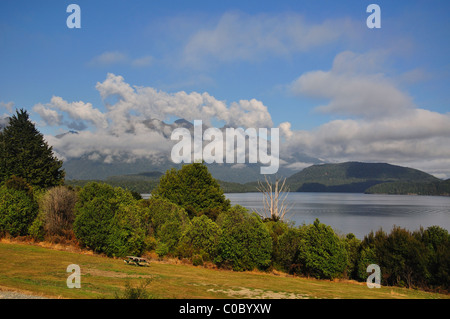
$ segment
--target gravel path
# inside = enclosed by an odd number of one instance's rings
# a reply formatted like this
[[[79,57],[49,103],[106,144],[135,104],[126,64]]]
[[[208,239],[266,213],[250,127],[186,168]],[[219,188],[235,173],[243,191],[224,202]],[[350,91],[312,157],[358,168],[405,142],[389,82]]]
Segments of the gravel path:
[[[0,290],[0,299],[49,299],[44,297],[27,294],[11,291]]]

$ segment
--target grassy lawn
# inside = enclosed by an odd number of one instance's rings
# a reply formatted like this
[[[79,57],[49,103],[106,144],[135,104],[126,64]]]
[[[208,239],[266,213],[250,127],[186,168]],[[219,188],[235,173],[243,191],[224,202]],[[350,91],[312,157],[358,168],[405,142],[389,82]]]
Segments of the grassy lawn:
[[[114,259],[86,253],[58,250],[20,243],[0,242],[0,288],[31,292],[38,295],[56,298],[68,298],[73,299],[84,298],[114,298],[116,293],[122,293],[127,283],[135,287],[141,284],[148,278],[152,279],[146,290],[155,298],[173,299],[236,298],[240,299],[273,298],[277,299],[292,298],[303,298],[312,299],[316,298],[373,299],[416,299],[450,298],[450,296],[403,288],[383,287],[379,289],[370,289],[363,283],[319,280],[257,272],[237,272],[199,267],[181,264],[174,264],[152,261],[149,267],[139,267],[125,264],[122,259]],[[69,264],[78,264],[81,269],[81,289],[67,289],[66,281],[69,275],[66,271]]]

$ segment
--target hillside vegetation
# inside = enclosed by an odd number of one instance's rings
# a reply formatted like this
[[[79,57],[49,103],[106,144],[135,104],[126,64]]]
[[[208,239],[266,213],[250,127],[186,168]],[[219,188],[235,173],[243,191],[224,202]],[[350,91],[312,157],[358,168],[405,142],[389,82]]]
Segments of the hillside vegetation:
[[[347,163],[313,165],[289,177],[287,181],[291,191],[298,192],[340,192],[363,193],[372,186],[383,183],[392,182],[402,182],[406,183],[417,182],[435,182],[440,181],[436,177],[416,169],[404,167],[383,163],[375,163],[345,162]]]
[[[450,179],[444,181],[424,182],[397,182],[383,183],[375,185],[366,190],[366,193],[373,194],[402,194],[407,195],[411,194],[418,195],[431,195],[450,196]]]
[[[109,177],[104,180],[67,180],[65,184],[75,187],[83,187],[90,182],[100,182],[108,184],[114,187],[120,187],[141,194],[149,194],[157,187],[160,178],[163,174],[160,172],[155,171],[153,172],[146,172],[135,174],[118,175]],[[227,193],[256,192],[257,183],[248,183],[244,184],[233,182],[229,182],[221,180],[217,180],[224,192]]]
[[[286,179],[286,184],[291,192],[330,192],[363,193],[406,194],[431,195],[450,195],[450,182],[441,180],[420,170],[383,163],[346,162],[337,164],[319,164],[308,167]],[[152,192],[157,186],[162,173],[156,171],[136,174],[120,175],[108,177],[104,182],[114,187],[121,187],[140,194],[147,194]],[[229,182],[218,179],[218,182],[225,193],[257,192],[258,185],[257,181],[244,183]],[[68,180],[67,185],[82,187],[92,181],[101,182],[98,180]]]

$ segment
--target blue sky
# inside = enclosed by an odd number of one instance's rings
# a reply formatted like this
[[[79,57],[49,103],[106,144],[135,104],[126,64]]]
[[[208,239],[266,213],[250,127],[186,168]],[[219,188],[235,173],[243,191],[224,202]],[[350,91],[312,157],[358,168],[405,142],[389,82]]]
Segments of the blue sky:
[[[93,150],[94,145],[85,145],[87,138],[78,145],[81,151],[70,153],[66,145],[50,136],[76,128],[89,134],[119,131],[124,125],[118,118],[137,116],[170,120],[179,117],[205,116],[213,124],[279,126],[284,134],[286,156],[295,150],[331,161],[353,160],[384,161],[421,168],[440,177],[450,177],[449,122],[450,96],[450,22],[447,16],[450,8],[448,1],[213,1],[81,1],[17,1],[1,0],[0,8],[0,114],[9,115],[17,108],[25,108],[54,147],[65,158],[82,154],[81,148]],[[67,5],[77,3],[81,9],[81,29],[70,29],[66,27]],[[381,29],[368,29],[366,7],[373,2],[381,7]],[[182,102],[187,98],[197,112],[190,112]],[[229,113],[225,116],[216,106],[220,101]],[[209,116],[201,106],[205,103],[214,110]],[[200,103],[194,93],[207,94]],[[163,100],[169,107],[165,108],[157,103]],[[309,163],[298,163],[299,169]],[[148,89],[136,91],[135,86]],[[180,97],[180,92],[185,92],[187,97]],[[156,106],[146,109],[153,102]]]

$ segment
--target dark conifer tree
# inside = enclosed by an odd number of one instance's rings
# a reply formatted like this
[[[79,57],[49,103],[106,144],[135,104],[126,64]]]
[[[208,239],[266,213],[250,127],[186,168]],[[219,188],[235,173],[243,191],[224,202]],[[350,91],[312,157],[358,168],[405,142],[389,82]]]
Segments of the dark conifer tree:
[[[52,147],[47,144],[42,135],[31,121],[28,114],[25,110],[22,109],[17,111],[9,120],[9,125],[4,128],[0,135],[0,178],[2,182],[13,176],[21,177],[27,181],[30,185],[45,188],[62,184],[64,180],[65,171],[62,168],[62,161],[58,159],[53,153]]]

